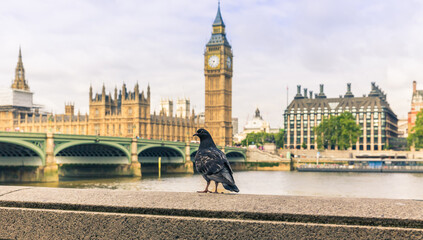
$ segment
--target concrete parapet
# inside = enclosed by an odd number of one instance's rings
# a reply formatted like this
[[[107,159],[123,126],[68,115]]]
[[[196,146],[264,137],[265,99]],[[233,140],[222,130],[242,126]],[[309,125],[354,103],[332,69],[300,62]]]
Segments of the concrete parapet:
[[[130,191],[94,189],[68,189],[21,187],[2,187],[0,190],[0,238],[67,239],[83,238],[92,239],[136,239],[141,238],[158,239],[181,238],[205,239],[212,238],[235,239],[401,239],[418,239],[423,237],[423,201],[404,200],[341,198],[248,195],[238,194],[210,194]]]

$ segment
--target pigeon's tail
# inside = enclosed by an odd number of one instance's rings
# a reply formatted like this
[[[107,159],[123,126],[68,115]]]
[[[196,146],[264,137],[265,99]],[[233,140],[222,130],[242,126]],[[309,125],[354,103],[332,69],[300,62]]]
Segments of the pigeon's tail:
[[[223,187],[227,190],[235,192],[239,192],[239,191],[238,187],[234,184],[228,185],[230,184],[222,183]]]

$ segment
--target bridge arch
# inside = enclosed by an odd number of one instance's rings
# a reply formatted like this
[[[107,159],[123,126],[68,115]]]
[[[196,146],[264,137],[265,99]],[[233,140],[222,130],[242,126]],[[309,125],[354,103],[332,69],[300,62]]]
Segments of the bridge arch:
[[[54,153],[57,163],[62,164],[130,164],[131,160],[130,159],[131,154],[129,152],[125,147],[116,143],[106,142],[80,141],[75,142],[71,142],[60,145],[55,149]]]
[[[138,149],[138,161],[142,163],[157,163],[158,161],[158,156],[162,157],[161,162],[164,163],[184,163],[186,158],[185,157],[185,153],[179,148],[173,146],[157,145],[152,145],[148,146],[145,146]]]
[[[8,139],[0,138],[0,165],[3,166],[41,166],[45,165],[45,155],[44,150],[40,148],[29,142],[18,140],[14,140],[12,141]]]
[[[227,158],[229,162],[242,162],[246,160],[246,155],[244,153],[235,151],[228,151],[226,154]]]
[[[190,157],[191,161],[193,161],[194,163],[195,159],[195,156],[198,150],[198,149],[194,150],[191,150],[190,153]]]

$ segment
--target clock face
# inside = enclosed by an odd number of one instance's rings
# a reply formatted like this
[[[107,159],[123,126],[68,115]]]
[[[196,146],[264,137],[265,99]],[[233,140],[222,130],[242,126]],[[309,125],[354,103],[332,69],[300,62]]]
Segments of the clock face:
[[[231,60],[229,56],[228,56],[226,60],[227,68],[231,68]]]
[[[219,64],[219,57],[215,55],[213,55],[209,58],[208,62],[209,66],[213,68],[217,67]]]

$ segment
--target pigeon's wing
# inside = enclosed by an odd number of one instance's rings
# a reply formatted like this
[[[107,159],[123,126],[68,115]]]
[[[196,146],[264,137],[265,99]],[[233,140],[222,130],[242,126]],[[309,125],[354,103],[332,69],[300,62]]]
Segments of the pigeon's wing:
[[[219,172],[211,174],[212,175],[207,175],[208,178],[214,181],[228,184],[232,185],[236,183],[235,182],[233,176],[233,175],[225,164],[225,165]]]
[[[228,161],[226,159],[225,168],[226,170],[227,168],[227,176],[225,176],[232,184],[236,184],[235,183],[233,176],[233,172]]]
[[[195,158],[195,162],[197,171],[203,174],[210,175],[218,172],[225,168],[227,161],[225,154],[223,152],[216,148],[208,148],[206,149],[202,149],[198,151]]]
[[[207,149],[202,149],[197,152],[195,159],[196,168],[198,172],[202,174],[207,181],[211,180],[222,183],[225,189],[236,192],[240,192],[235,183],[233,176],[233,172],[227,159],[225,154],[217,148],[209,148]]]
[[[220,171],[216,173],[211,175],[207,175],[207,179],[208,178],[217,182],[218,182],[222,183],[223,187],[228,190],[230,191],[239,192],[239,190],[235,183],[235,181],[233,177],[233,173],[231,172],[230,165],[225,163],[225,164],[224,168]]]

